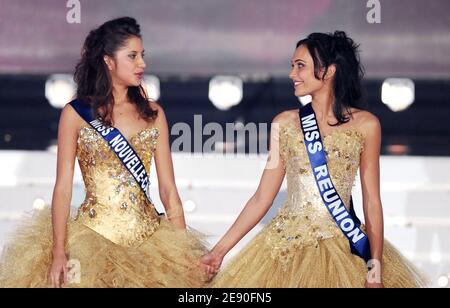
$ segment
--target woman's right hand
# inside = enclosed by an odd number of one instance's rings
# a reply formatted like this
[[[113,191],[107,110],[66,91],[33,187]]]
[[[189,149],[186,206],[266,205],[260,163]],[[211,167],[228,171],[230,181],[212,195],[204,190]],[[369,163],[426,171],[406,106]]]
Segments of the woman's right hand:
[[[203,256],[201,259],[202,266],[203,266],[207,276],[207,280],[211,280],[219,271],[224,257],[218,254],[213,251],[211,251]]]
[[[51,287],[56,288],[60,288],[63,284],[67,283],[68,271],[68,267],[67,269],[68,262],[67,257],[64,251],[60,250],[56,250],[58,251],[53,251],[53,259],[52,264],[50,270],[50,277]]]

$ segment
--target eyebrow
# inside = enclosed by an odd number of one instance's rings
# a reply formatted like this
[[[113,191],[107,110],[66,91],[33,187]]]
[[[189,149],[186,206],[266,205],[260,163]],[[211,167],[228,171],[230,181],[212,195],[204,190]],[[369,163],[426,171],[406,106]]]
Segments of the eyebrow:
[[[131,51],[129,52],[131,53],[140,53],[138,51],[133,50]],[[145,51],[144,49],[141,53],[145,53]]]
[[[300,62],[305,63],[307,62],[301,59],[297,59],[292,62],[293,63],[297,63]]]

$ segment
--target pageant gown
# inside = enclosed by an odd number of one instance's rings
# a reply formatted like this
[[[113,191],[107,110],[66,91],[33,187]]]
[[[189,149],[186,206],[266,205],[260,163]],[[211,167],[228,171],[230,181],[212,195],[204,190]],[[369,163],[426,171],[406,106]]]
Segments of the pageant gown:
[[[69,220],[66,242],[66,250],[69,259],[79,261],[80,283],[69,284],[68,287],[202,287],[204,279],[198,267],[200,258],[206,250],[200,235],[193,231],[179,230],[165,219],[158,217],[153,206],[103,138],[92,127],[83,127],[78,138],[77,155],[86,189],[86,197],[75,218]],[[50,210],[35,213],[22,221],[3,251],[0,263],[0,287],[48,287],[48,272],[52,259],[52,227]],[[151,161],[155,150],[159,134],[157,128],[147,128],[128,140],[142,160],[149,174]]]
[[[280,153],[286,169],[288,197],[278,214],[225,268],[211,283],[211,287],[260,287],[287,288],[310,287],[364,287],[367,274],[367,268],[364,261],[350,252],[349,242],[330,215],[322,200],[313,176],[300,127],[290,123],[280,126]],[[338,192],[345,204],[349,204],[353,185],[360,161],[360,155],[363,150],[363,136],[355,129],[336,131],[322,139],[324,145],[331,177]],[[423,287],[427,282],[416,270],[387,240],[384,247],[383,268],[383,282],[386,287]]]

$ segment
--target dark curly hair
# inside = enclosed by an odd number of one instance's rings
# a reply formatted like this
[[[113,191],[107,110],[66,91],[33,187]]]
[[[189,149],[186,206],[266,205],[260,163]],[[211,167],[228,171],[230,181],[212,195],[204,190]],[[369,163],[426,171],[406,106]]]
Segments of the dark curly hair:
[[[127,40],[131,37],[135,37],[142,38],[139,25],[134,18],[127,17],[123,17],[117,19],[111,20],[90,32],[85,41],[81,54],[81,59],[76,66],[74,76],[74,80],[77,85],[77,99],[90,105],[96,117],[100,117],[105,124],[112,125],[112,114],[114,101],[112,80],[107,66],[103,59],[105,55],[113,57],[118,49],[125,46]],[[129,100],[136,106],[140,116],[147,121],[154,120],[157,116],[157,111],[152,109],[149,104],[150,100],[147,96],[142,85],[135,87],[129,87],[127,95]]]
[[[337,126],[348,122],[352,115],[350,107],[359,107],[362,94],[362,87],[361,83],[364,76],[364,70],[360,62],[359,49],[358,45],[342,31],[336,31],[333,33],[312,33],[305,39],[299,41],[296,46],[297,48],[303,45],[307,47],[309,52],[313,59],[314,63],[315,78],[321,80],[319,73],[322,68],[325,72],[323,76],[325,76],[330,66],[334,64],[336,68],[333,84],[334,94],[335,99],[333,111],[338,123],[330,124],[332,126]],[[344,109],[348,114],[348,116],[344,114]]]

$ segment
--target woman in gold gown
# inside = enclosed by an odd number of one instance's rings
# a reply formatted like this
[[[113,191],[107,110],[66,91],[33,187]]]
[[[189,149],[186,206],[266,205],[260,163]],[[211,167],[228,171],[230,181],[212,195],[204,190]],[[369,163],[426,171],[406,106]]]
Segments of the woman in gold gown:
[[[285,111],[276,117],[272,126],[270,155],[258,188],[228,232],[201,261],[207,266],[210,277],[218,273],[224,257],[266,214],[279,190],[286,175],[288,197],[279,213],[228,265],[211,283],[211,287],[271,287],[275,288],[320,287],[422,287],[427,283],[421,274],[391,244],[384,240],[382,207],[380,195],[379,164],[381,137],[380,123],[376,117],[368,112],[355,108],[361,92],[362,71],[356,45],[343,31],[332,34],[314,33],[298,43],[292,61],[290,77],[293,81],[297,97],[312,95],[312,107],[316,114],[330,175],[336,190],[349,211],[352,188],[358,168],[360,168],[365,218],[365,230],[369,239],[372,260],[370,270],[363,259],[351,253],[348,240],[331,216],[320,195],[306,149],[304,136],[302,132],[298,110]]]
[[[75,77],[78,87],[76,99],[88,102],[91,110],[106,125],[113,125],[120,130],[142,161],[148,174],[153,157],[158,175],[160,196],[168,216],[164,218],[158,215],[153,205],[132,175],[116,155],[102,136],[79,116],[70,103],[62,111],[58,134],[57,178],[52,201],[52,211],[46,210],[37,213],[22,221],[3,252],[0,262],[0,287],[175,287],[200,287],[204,285],[203,271],[199,270],[200,258],[206,251],[199,236],[186,228],[181,202],[176,188],[168,138],[168,128],[163,109],[157,104],[149,101],[141,85],[145,64],[140,28],[134,19],[123,17],[106,23],[91,32],[85,41],[81,60],[76,68]],[[74,220],[69,216],[75,158],[78,158],[86,189],[86,196]]]

